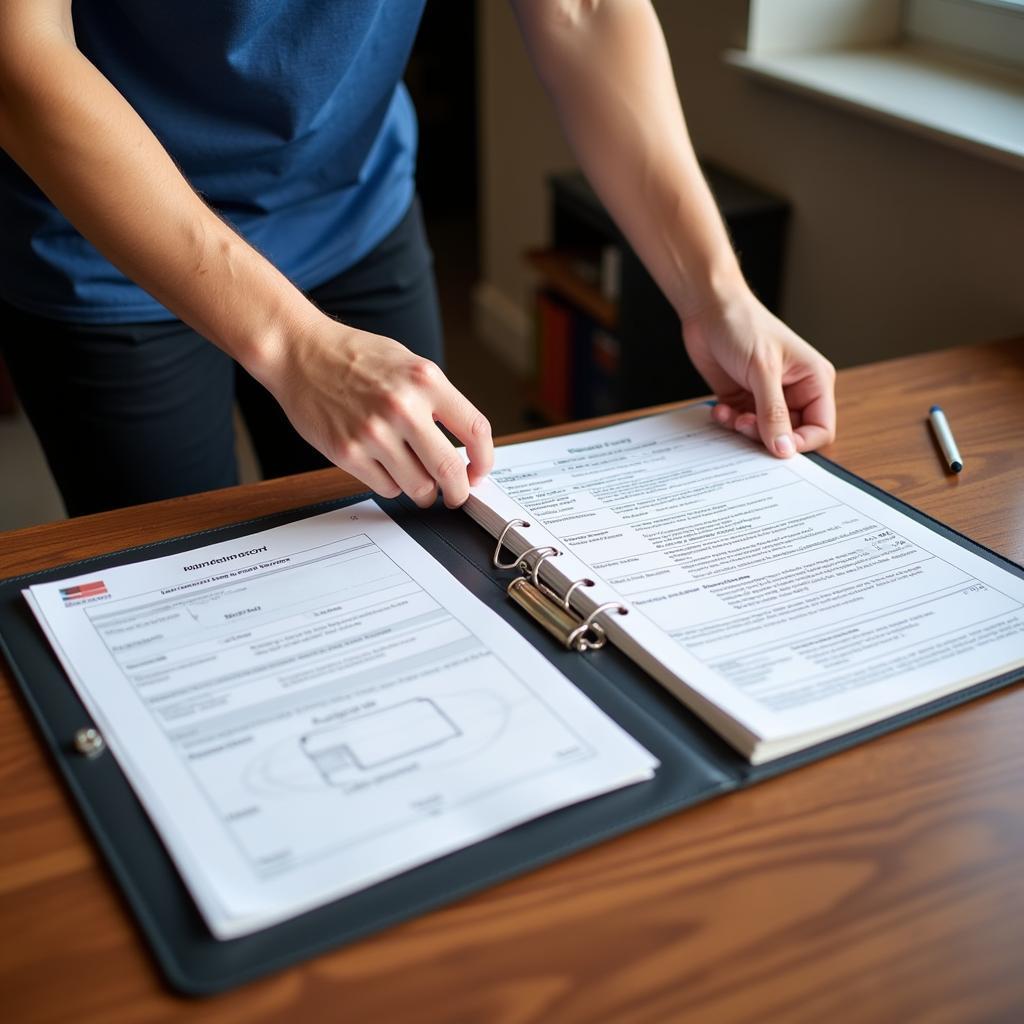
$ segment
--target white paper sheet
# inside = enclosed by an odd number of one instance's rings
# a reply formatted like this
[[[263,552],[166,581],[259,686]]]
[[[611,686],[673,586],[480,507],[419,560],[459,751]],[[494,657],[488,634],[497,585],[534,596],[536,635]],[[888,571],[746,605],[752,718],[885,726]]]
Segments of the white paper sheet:
[[[517,516],[532,526],[509,533],[515,547],[554,544],[565,553],[544,563],[544,572],[569,580],[591,576],[598,586],[575,593],[584,611],[605,600],[624,599],[630,614],[601,620],[661,682],[683,681],[707,718],[708,707],[721,708],[756,741],[774,742],[776,754],[811,737],[824,738],[1024,664],[1024,580],[935,532],[802,456],[783,462],[711,421],[707,404],[592,431],[499,448],[493,476],[474,491],[470,512],[490,529]]]
[[[25,593],[81,696],[168,846],[213,933],[226,939],[306,910],[558,808],[649,777],[658,763],[504,622],[472,596],[370,501],[246,537],[32,588]]]

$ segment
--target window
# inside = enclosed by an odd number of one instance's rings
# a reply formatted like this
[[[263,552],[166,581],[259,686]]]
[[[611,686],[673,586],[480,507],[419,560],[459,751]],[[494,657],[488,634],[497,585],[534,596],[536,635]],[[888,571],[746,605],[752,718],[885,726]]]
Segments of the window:
[[[1001,64],[1019,68],[1024,67],[1024,0],[909,0],[906,10],[905,30],[909,38],[916,41],[957,50]]]
[[[1024,0],[750,0],[746,50],[728,50],[725,59],[757,80],[872,117],[1018,169],[1024,169]]]

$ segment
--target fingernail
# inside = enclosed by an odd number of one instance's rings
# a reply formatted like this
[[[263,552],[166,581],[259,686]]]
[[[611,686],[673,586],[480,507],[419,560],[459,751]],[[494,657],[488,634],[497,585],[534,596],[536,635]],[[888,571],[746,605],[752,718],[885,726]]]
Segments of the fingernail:
[[[795,446],[791,436],[786,433],[775,438],[774,443],[775,450],[778,455],[782,457],[787,458],[795,454]]]

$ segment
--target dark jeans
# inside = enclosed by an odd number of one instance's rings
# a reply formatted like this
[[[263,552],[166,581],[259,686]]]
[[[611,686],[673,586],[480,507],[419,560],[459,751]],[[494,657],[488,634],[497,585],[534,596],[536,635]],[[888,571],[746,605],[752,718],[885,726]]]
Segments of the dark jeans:
[[[17,391],[44,450],[69,515],[84,514],[228,486],[237,482],[232,405],[237,398],[265,477],[274,477],[327,466],[329,462],[296,433],[271,395],[230,358],[179,321],[144,324],[88,325],[62,322],[29,314],[0,303],[0,343]],[[432,261],[417,200],[397,228],[358,264],[308,294],[313,303],[346,324],[397,339],[422,356],[443,363],[443,340]]]

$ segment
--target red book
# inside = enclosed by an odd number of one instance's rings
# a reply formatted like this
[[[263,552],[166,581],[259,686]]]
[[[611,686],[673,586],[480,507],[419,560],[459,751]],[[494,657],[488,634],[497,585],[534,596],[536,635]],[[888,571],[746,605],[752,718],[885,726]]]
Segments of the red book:
[[[549,421],[555,423],[566,422],[571,416],[571,379],[572,317],[570,311],[547,293],[539,293],[538,299],[537,401],[540,413]]]

